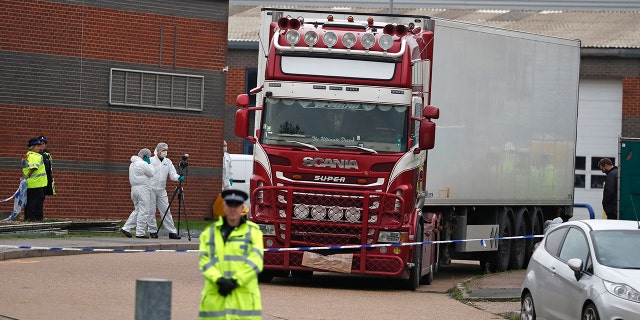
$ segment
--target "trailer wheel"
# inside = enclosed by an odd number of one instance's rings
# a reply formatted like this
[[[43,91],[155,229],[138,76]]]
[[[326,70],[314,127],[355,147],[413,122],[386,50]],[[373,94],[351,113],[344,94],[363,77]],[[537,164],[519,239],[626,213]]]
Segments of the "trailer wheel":
[[[410,271],[410,277],[406,281],[406,285],[409,290],[415,291],[420,284],[421,279],[422,259],[422,245],[415,245],[414,248],[413,262],[414,266]],[[423,238],[424,236],[422,223],[423,222],[419,221],[416,231],[416,242],[423,242]]]
[[[517,270],[522,268],[524,264],[526,252],[527,251],[526,246],[527,244],[525,239],[513,239],[511,245],[511,250],[512,248],[510,259],[509,268],[513,270]],[[521,208],[517,213],[514,218],[515,224],[514,232],[514,236],[523,236],[527,234],[528,220],[527,222],[528,217],[526,208]]]
[[[531,217],[531,235],[543,235],[543,229],[542,224],[540,220],[542,216],[539,208],[534,208]],[[527,239],[525,258],[523,268],[527,267],[536,245],[542,238],[533,238],[531,239]]]
[[[511,240],[499,240],[498,245],[498,250],[492,253],[492,257],[489,268],[491,272],[502,272],[507,270],[509,265],[510,258],[511,252]],[[498,217],[499,233],[499,237],[508,237],[512,236],[513,232],[513,227],[510,217],[509,219],[508,211],[504,211],[499,213]]]

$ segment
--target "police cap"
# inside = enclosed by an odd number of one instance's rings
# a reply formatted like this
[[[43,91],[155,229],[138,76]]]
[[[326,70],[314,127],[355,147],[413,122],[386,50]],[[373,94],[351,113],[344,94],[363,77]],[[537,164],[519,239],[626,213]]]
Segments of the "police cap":
[[[235,189],[228,189],[221,192],[221,195],[227,205],[233,207],[242,205],[248,198],[248,194],[243,191]]]

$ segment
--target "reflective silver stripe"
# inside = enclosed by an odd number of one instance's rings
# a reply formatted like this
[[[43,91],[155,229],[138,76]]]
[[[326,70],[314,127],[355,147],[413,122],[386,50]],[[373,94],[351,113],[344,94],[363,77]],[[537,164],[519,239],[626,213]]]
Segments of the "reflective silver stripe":
[[[227,310],[219,311],[203,311],[199,312],[199,317],[222,317],[226,315],[249,316],[261,316],[262,314],[261,310],[247,310],[229,309],[225,309]]]
[[[246,263],[250,266],[251,266],[256,273],[256,274],[260,274],[258,273],[260,272],[258,266],[252,261],[248,259],[247,258]]]
[[[31,178],[38,178],[44,176],[46,176],[46,173],[41,173],[39,174],[35,174],[31,175],[30,179]]]
[[[228,261],[246,261],[247,259],[248,258],[244,256],[232,255],[225,255],[224,259]]]
[[[258,249],[254,247],[252,247],[252,252],[253,252],[259,255],[262,260],[264,260],[263,253],[263,252]]]
[[[205,256],[209,254],[208,253],[207,251],[199,251],[199,255],[201,256]]]
[[[207,270],[215,265],[219,260],[215,255],[215,245],[214,230],[215,226],[213,226],[208,230],[210,230],[209,239],[207,243],[207,244],[209,248],[209,252],[210,262],[204,265],[201,271],[203,273]],[[200,255],[206,255],[202,251]]]
[[[234,274],[234,272],[232,271],[225,271],[224,273],[224,277],[232,277]]]

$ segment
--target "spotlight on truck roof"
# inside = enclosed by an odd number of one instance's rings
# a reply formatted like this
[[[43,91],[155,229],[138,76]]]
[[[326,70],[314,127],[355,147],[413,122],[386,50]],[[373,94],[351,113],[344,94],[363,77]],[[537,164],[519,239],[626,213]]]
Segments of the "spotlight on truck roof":
[[[345,47],[349,49],[353,47],[355,44],[357,40],[357,38],[355,34],[351,32],[348,32],[344,34],[342,38],[342,43]]]
[[[393,43],[393,41],[392,37],[388,34],[384,34],[379,37],[378,42],[381,48],[386,51],[387,50],[392,47]]]
[[[309,46],[314,46],[318,41],[319,37],[316,31],[310,30],[311,31],[307,31],[304,36],[304,42]]]
[[[286,42],[293,46],[297,44],[298,43],[300,39],[300,35],[298,31],[296,30],[288,30],[285,35],[285,38]]]
[[[371,33],[364,33],[361,38],[361,42],[364,48],[368,50],[368,49],[372,48],[375,44],[376,40],[375,36]]]
[[[323,42],[328,48],[334,47],[338,40],[337,34],[331,31],[327,31],[323,36]]]

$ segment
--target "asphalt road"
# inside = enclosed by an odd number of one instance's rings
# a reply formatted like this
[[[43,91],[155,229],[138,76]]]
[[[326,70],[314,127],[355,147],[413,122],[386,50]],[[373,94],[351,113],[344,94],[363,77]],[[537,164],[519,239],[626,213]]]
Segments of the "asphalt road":
[[[172,320],[196,319],[203,281],[197,268],[197,253],[102,253],[5,260],[0,262],[0,318],[29,319],[130,319],[134,318],[136,279],[151,278],[166,279],[172,282]],[[263,319],[409,319],[501,319],[500,317],[464,304],[450,298],[446,292],[458,283],[480,273],[478,265],[455,264],[441,269],[431,286],[421,286],[414,292],[402,290],[397,281],[386,279],[318,273],[311,279],[277,278],[270,284],[261,284],[263,303]]]

